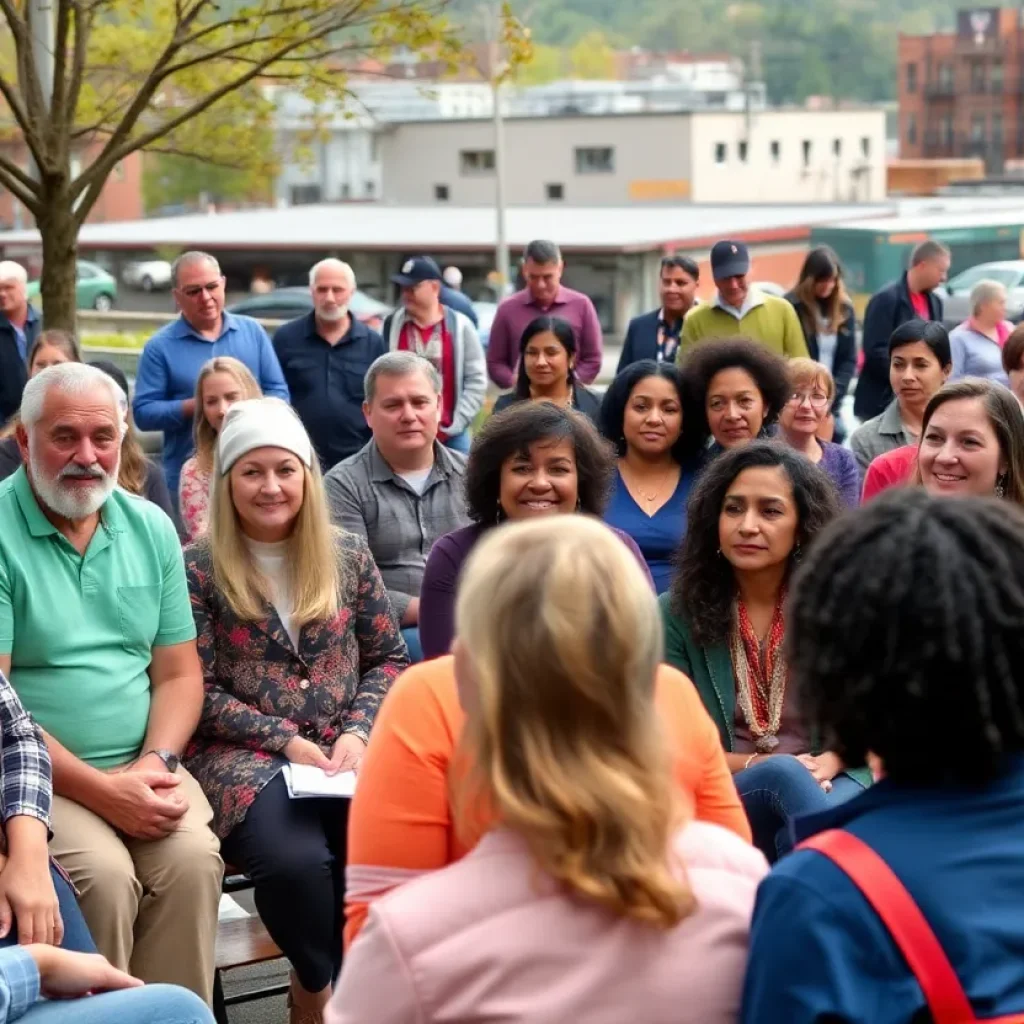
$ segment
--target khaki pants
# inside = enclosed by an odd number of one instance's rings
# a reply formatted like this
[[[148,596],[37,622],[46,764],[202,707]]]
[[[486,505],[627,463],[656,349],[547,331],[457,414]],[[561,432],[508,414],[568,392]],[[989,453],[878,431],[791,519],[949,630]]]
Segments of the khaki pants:
[[[178,829],[162,840],[146,841],[122,835],[94,813],[67,798],[55,796],[53,803],[51,851],[67,871],[80,892],[80,905],[99,951],[117,967],[149,983],[173,983],[189,988],[209,1004],[212,998],[215,946],[223,870],[218,840],[210,828],[212,810],[198,783],[179,766],[180,788],[190,805]]]

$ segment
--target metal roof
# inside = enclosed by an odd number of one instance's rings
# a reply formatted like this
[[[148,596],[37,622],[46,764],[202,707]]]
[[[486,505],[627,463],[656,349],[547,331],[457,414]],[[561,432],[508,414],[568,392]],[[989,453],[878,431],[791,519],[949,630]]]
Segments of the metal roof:
[[[887,216],[865,222],[861,219],[851,220],[838,220],[830,226],[838,229],[875,232],[882,234],[895,233],[933,232],[984,227],[1017,226],[1024,224],[1024,195],[1006,198],[993,199],[983,205],[978,199],[965,213],[962,206],[945,207],[940,211],[930,212],[926,209],[905,208],[900,216]]]

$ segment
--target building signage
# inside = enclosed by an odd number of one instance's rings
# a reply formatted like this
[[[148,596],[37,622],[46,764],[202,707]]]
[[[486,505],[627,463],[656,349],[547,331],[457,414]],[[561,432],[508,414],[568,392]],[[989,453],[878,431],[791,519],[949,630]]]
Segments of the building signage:
[[[999,26],[999,8],[976,8],[958,11],[958,35],[961,39],[973,41],[975,45],[982,46],[988,41],[997,38]]]

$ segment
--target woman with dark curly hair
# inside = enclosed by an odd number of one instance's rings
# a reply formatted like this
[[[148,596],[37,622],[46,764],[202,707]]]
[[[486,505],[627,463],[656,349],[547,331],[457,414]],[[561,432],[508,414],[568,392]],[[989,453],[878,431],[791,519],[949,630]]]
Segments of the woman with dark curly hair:
[[[606,439],[616,446],[618,458],[612,493],[604,518],[608,524],[632,536],[643,553],[659,594],[668,589],[671,579],[673,557],[686,531],[686,505],[698,467],[699,434],[693,429],[684,429],[684,377],[672,363],[643,360],[628,365],[608,386],[601,409],[601,428]]]
[[[833,751],[823,749],[791,687],[783,644],[785,637],[784,607],[791,572],[817,534],[840,512],[834,484],[818,467],[779,442],[755,442],[722,455],[708,467],[691,498],[688,529],[671,591],[660,598],[666,633],[666,661],[692,679],[716,724],[759,848],[772,861],[790,850],[789,822],[795,817],[825,809],[828,804],[855,795],[869,779],[864,771],[857,780],[846,773],[846,763]]]
[[[935,499],[918,487],[890,492],[825,531],[795,577],[789,611],[788,664],[808,718],[847,762],[869,761],[878,784],[860,798],[799,825],[808,845],[779,864],[759,889],[740,1020],[749,1024],[788,1024],[793,1021],[870,1021],[875,1024],[915,1021],[1020,1020],[1024,1005],[1024,694],[1024,514],[1009,502],[975,498]],[[928,981],[946,980],[941,1004]],[[928,976],[915,978],[909,962],[929,968]],[[917,928],[910,942],[900,925]]]
[[[453,637],[456,588],[461,567],[484,532],[505,521],[545,515],[581,513],[601,517],[614,471],[614,453],[583,415],[545,402],[527,402],[515,406],[487,420],[474,439],[467,464],[465,482],[467,509],[473,525],[453,531],[437,540],[429,553],[421,586],[419,631],[425,659],[447,655]],[[615,530],[632,551],[649,576],[643,556],[630,536]]]
[[[705,440],[712,438],[711,452],[715,454],[769,435],[791,393],[785,361],[751,339],[730,338],[703,342],[686,357],[683,366],[694,411],[688,421]]]

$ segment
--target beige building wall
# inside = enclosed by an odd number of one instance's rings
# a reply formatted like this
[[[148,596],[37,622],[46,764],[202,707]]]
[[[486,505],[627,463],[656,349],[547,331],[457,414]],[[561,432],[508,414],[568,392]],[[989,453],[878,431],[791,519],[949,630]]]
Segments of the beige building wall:
[[[885,116],[881,109],[838,111],[769,111],[748,116],[738,113],[698,113],[690,118],[691,171],[694,200],[702,202],[864,202],[884,200],[886,155]]]

